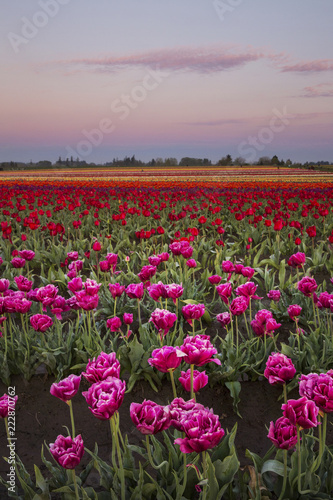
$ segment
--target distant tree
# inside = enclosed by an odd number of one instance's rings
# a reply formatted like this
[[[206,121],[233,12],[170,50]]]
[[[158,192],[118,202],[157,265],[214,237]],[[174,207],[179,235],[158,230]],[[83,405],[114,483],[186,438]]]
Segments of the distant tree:
[[[279,160],[277,155],[274,155],[271,159],[270,161],[271,165],[280,165],[280,160]]]
[[[246,160],[242,157],[238,157],[234,160],[233,164],[237,166],[242,166],[246,164]]]
[[[161,166],[165,165],[164,164],[164,162],[163,158],[159,157],[157,157],[156,160],[156,165]]]
[[[218,163],[219,166],[228,166],[232,165],[232,158],[230,154],[229,154],[226,156],[221,158]]]
[[[271,159],[267,156],[262,156],[264,157],[260,157],[257,163],[258,166],[269,165],[271,164]]]
[[[166,158],[164,164],[167,166],[177,166],[178,164],[178,162],[176,158],[172,158],[172,157],[170,158]]]

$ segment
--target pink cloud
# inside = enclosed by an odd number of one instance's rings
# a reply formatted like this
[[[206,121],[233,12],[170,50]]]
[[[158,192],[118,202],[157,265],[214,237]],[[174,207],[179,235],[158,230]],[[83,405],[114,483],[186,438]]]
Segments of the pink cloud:
[[[303,97],[333,97],[333,84],[323,83],[314,86],[310,86],[306,87],[302,90],[305,92],[300,96]]]
[[[236,68],[243,66],[249,63],[264,59],[269,59],[273,61],[282,61],[285,56],[281,54],[270,53],[264,50],[256,49],[249,47],[241,50],[237,47],[217,46],[210,46],[208,47],[181,47],[169,49],[162,49],[129,55],[119,56],[109,56],[98,58],[97,57],[67,60],[52,62],[46,65],[62,67],[66,68],[71,74],[76,72],[89,70],[94,72],[105,73],[136,67],[152,68],[167,71],[191,71],[199,73],[213,73]]]
[[[306,62],[301,62],[293,64],[287,64],[281,67],[282,72],[322,72],[333,71],[333,59],[324,59],[322,60],[314,60]]]

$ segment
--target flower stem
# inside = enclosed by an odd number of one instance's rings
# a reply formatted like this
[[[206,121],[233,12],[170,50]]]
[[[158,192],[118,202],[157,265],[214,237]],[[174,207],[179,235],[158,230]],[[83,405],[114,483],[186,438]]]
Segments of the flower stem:
[[[70,399],[67,403],[69,407],[70,411],[70,415],[72,430],[72,434],[73,440],[75,437],[75,427],[74,418],[72,402]]]
[[[283,389],[284,403],[287,404],[287,394],[286,383],[283,384]]]
[[[177,394],[176,389],[174,378],[173,372],[174,370],[172,369],[167,370],[169,371],[172,387],[173,393],[174,398],[177,398]]]
[[[141,318],[140,305],[140,301],[141,300],[137,299],[138,307],[138,317],[139,327],[141,327]]]
[[[79,500],[79,494],[77,482],[75,471],[75,469],[72,469],[73,483],[74,483],[75,495],[76,499]]]
[[[111,424],[111,428],[113,433],[113,438],[115,442],[116,446],[117,453],[118,459],[118,463],[119,467],[117,472],[120,476],[121,488],[121,500],[125,500],[125,478],[123,465],[120,447],[118,435],[118,429],[116,423],[116,418],[114,414],[113,416],[110,420]]]
[[[195,395],[193,387],[194,370],[194,364],[191,364],[190,366],[191,372],[191,376],[190,380],[191,384],[191,399],[195,399]]]
[[[284,497],[286,487],[287,477],[287,456],[288,450],[284,449],[283,451],[284,465],[284,469],[283,480],[282,489],[279,496],[278,500],[282,500],[286,497]],[[285,387],[285,384],[284,385]]]
[[[204,479],[208,479],[207,476],[207,468],[206,451],[204,451],[203,450],[202,455],[203,473]],[[206,500],[207,496],[207,483],[205,483],[203,489],[202,500]]]

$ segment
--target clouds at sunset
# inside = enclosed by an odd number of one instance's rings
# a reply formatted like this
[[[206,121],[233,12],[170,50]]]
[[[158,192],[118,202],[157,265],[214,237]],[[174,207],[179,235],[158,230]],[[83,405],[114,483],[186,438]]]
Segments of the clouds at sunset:
[[[76,151],[81,142],[98,135],[100,124],[109,119],[113,126],[113,132],[103,134],[101,143],[90,148],[91,152],[85,158],[87,162],[106,162],[126,154],[148,161],[155,157],[174,157],[191,156],[210,157],[214,162],[228,153],[234,157],[239,155],[238,145],[270,126],[276,111],[294,116],[289,124],[258,152],[258,156],[274,154],[297,161],[333,160],[332,133],[333,103],[332,60],[333,32],[331,26],[333,0],[321,0],[319,9],[317,3],[293,0],[238,2],[220,18],[212,1],[192,0],[160,2],[153,0],[124,0],[120,2],[81,0],[66,2],[45,26],[36,28],[33,37],[23,29],[24,19],[33,22],[40,7],[37,0],[16,0],[5,4],[0,22],[3,43],[0,48],[2,75],[0,83],[1,114],[0,129],[0,161],[55,159],[68,155],[68,146]],[[15,52],[7,37],[11,32],[20,37],[19,50]]]

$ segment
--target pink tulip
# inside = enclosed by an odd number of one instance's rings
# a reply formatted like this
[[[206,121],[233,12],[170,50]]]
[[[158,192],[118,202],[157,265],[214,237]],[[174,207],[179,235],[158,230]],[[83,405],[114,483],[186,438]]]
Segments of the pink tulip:
[[[126,387],[126,383],[115,377],[108,377],[107,379],[94,383],[87,391],[82,393],[86,400],[90,410],[95,417],[101,420],[109,420],[122,404]]]
[[[290,305],[288,308],[288,312],[290,319],[296,321],[295,317],[296,318],[301,314],[302,308],[302,307],[296,304],[294,305]]]
[[[314,278],[308,277],[310,276],[304,276],[297,284],[298,290],[302,292],[305,296],[310,297],[316,290],[318,286]]]
[[[119,378],[121,368],[115,352],[108,354],[102,351],[97,358],[93,358],[92,362],[89,358],[86,368],[86,371],[81,374],[91,383],[99,382],[108,378],[109,377],[114,377]]]
[[[80,462],[84,453],[84,444],[81,435],[76,436],[73,440],[70,436],[65,437],[59,434],[55,442],[50,444],[49,447],[51,453],[59,465],[66,469],[74,469]]]
[[[28,292],[31,290],[33,283],[33,282],[29,280],[25,277],[21,275],[17,277],[14,277],[14,279],[19,290],[24,292]]]
[[[265,335],[272,335],[276,329],[282,325],[279,323],[277,323],[270,311],[263,309],[259,310],[255,317],[251,322],[252,329],[257,336],[261,337]]]
[[[167,429],[171,425],[169,406],[161,406],[150,400],[144,400],[142,404],[135,403],[131,403],[130,408],[130,415],[133,422],[140,432],[145,435],[152,435]]]
[[[113,283],[115,284],[109,284],[109,290],[111,294],[114,299],[121,296],[125,290],[126,287],[117,283]]]
[[[284,449],[288,450],[295,447],[297,442],[297,430],[296,425],[292,424],[288,418],[284,417],[280,417],[275,423],[271,420],[270,424],[268,436],[267,436],[277,448]]]
[[[202,388],[207,385],[208,381],[208,376],[207,376],[205,371],[201,372],[197,371],[199,370],[194,370],[193,373],[193,390],[195,393],[197,392]],[[182,371],[181,370],[181,375],[179,379],[185,391],[190,392],[191,390],[191,371],[189,368],[186,372]]]
[[[30,250],[26,250],[26,249],[18,252],[20,257],[25,260],[28,261],[29,261],[33,260],[35,256],[35,252]]]
[[[3,418],[7,418],[9,414],[9,412],[14,410],[18,397],[18,396],[11,397],[6,394],[4,394],[0,399],[0,417]]]
[[[123,318],[123,320],[124,324],[129,325],[131,325],[133,322],[133,314],[129,313],[124,313]]]
[[[132,298],[141,300],[144,294],[144,287],[142,282],[138,284],[129,284],[125,290],[126,295],[127,294],[129,298]]]
[[[12,264],[14,268],[23,268],[25,266],[25,262],[26,262],[24,258],[15,257],[11,260],[11,264]]]
[[[178,438],[173,442],[180,445],[180,449],[182,453],[199,453],[208,449],[214,448],[220,441],[224,435],[224,431],[221,427],[218,416],[207,410],[194,410],[191,414],[181,419],[179,423],[183,432],[185,433],[185,438]]]
[[[288,418],[290,422],[294,425],[298,425],[304,429],[308,429],[313,427],[317,427],[318,423],[317,417],[319,412],[319,409],[314,402],[304,397],[297,400],[288,400],[287,403],[282,405],[283,415],[284,417]]]
[[[149,321],[152,321],[155,326],[158,330],[159,333],[162,337],[162,333],[165,336],[173,326],[177,318],[176,314],[170,312],[170,311],[162,309],[155,309],[151,315],[151,317]]]
[[[221,361],[218,359],[213,359],[212,356],[218,353],[210,341],[210,337],[206,335],[197,335],[195,336],[187,336],[184,340],[183,344],[180,348],[182,352],[186,354],[184,361],[189,364],[192,364],[196,366],[202,366],[209,362],[213,362],[221,366]]]
[[[217,321],[223,326],[221,327],[224,327],[231,323],[230,313],[226,312],[223,313],[221,313],[216,316]]]
[[[165,346],[158,349],[153,350],[152,357],[148,359],[148,363],[155,368],[160,371],[166,373],[174,370],[181,364],[182,358],[186,355],[177,347],[169,346]]]
[[[204,304],[188,304],[182,307],[182,312],[185,319],[192,327],[192,321],[200,319],[204,314],[205,312],[205,308]]]
[[[231,297],[232,293],[232,284],[228,282],[228,283],[221,284],[217,286],[216,285],[216,290],[219,296],[225,304],[228,304],[229,302],[229,298]]]
[[[66,403],[70,400],[77,394],[79,387],[81,379],[81,375],[77,376],[71,373],[68,377],[62,380],[58,383],[54,383],[51,385],[50,392],[51,394]]]
[[[110,332],[115,332],[119,331],[120,328],[122,323],[119,317],[115,316],[115,317],[108,319],[106,323],[108,329],[109,328],[112,331]]]
[[[53,325],[53,321],[52,320],[49,316],[41,314],[36,314],[30,317],[30,321],[31,325],[35,331],[42,332],[44,332]]]
[[[222,278],[221,276],[217,275],[213,275],[209,277],[208,278],[209,283],[213,285],[217,285],[221,282]]]
[[[246,297],[242,296],[238,296],[231,302],[230,307],[230,313],[235,316],[239,316],[244,313],[247,309],[249,305],[249,299]]]
[[[279,302],[281,296],[281,292],[278,290],[270,290],[267,295],[267,297],[271,300],[276,301],[274,302]]]
[[[269,357],[266,363],[266,367],[264,373],[264,375],[268,380],[271,385],[284,384],[293,378],[296,372],[296,370],[290,358],[280,353],[273,353]]]

